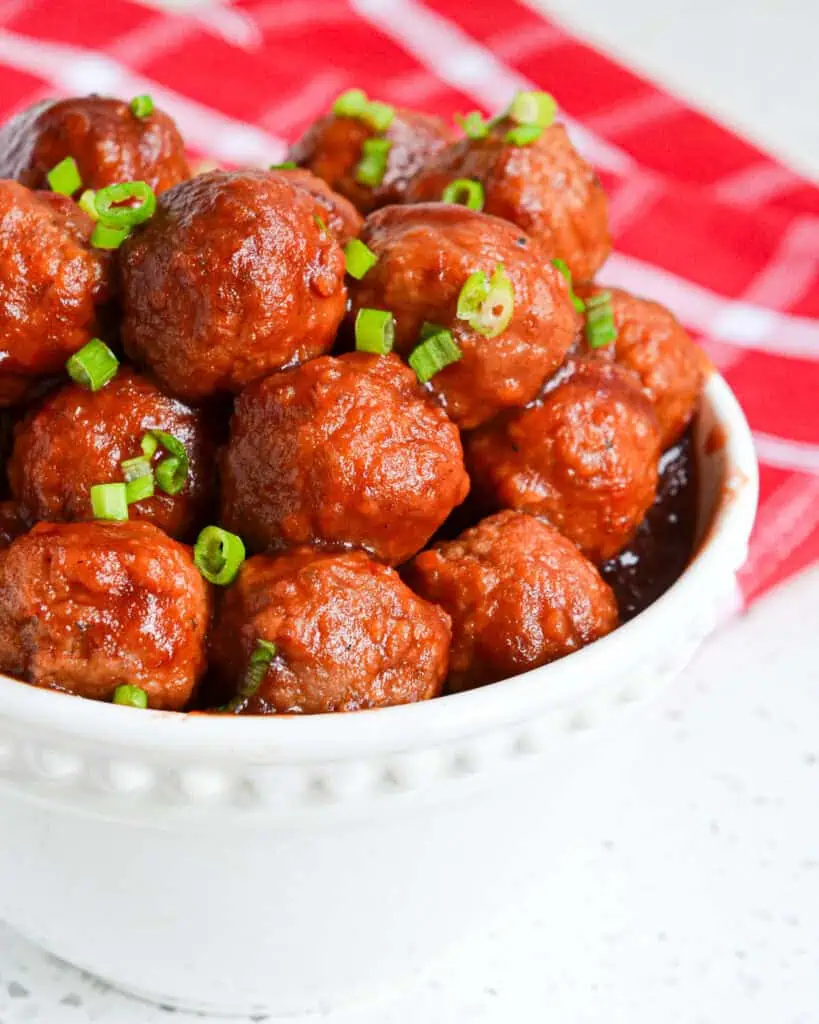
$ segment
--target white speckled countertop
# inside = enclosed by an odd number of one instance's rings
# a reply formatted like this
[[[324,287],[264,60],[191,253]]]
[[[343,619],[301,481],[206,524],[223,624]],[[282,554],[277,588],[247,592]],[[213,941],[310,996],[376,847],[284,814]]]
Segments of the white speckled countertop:
[[[327,1024],[524,1024],[545,1020],[569,1024],[819,1024],[819,586],[819,567],[776,592],[711,641],[663,703],[651,711],[639,734],[639,746],[612,753],[605,790],[579,777],[565,796],[577,810],[575,841],[526,907],[511,908],[507,919],[437,966],[429,976],[389,1000],[325,1017]],[[657,79],[737,125],[808,174],[819,175],[819,65],[814,52],[819,25],[817,0],[573,0],[539,3]],[[157,1024],[190,1018],[136,1003],[53,961],[0,926],[0,1024]]]

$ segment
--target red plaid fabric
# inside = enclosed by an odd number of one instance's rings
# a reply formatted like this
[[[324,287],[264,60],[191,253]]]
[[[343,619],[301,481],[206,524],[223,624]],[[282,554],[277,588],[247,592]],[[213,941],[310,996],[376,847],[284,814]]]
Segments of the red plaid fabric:
[[[555,92],[581,151],[597,166],[607,188],[616,249],[601,278],[669,304],[704,345],[741,400],[754,429],[762,468],[762,503],[743,588],[748,600],[819,557],[819,244],[819,189],[745,142],[513,0],[505,0],[501,16],[491,0],[243,0],[234,4],[167,2],[163,7],[120,0],[0,0],[0,114],[5,116],[48,95],[98,92],[126,96],[147,92],[175,116],[194,153],[230,163],[270,163],[282,158],[287,144],[344,89],[356,84],[386,101],[449,115],[470,109],[497,110],[517,89],[538,86]]]

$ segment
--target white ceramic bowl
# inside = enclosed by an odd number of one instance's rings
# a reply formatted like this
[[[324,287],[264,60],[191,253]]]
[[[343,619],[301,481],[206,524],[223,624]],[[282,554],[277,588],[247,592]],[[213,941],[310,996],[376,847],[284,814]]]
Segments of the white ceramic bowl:
[[[324,1007],[385,986],[419,968],[518,894],[542,868],[545,850],[570,841],[549,811],[567,773],[596,759],[604,772],[606,739],[676,674],[735,599],[735,574],[745,557],[757,500],[757,470],[751,436],[740,408],[724,381],[714,374],[708,383],[696,433],[702,481],[699,549],[688,570],[658,602],[615,633],[564,660],[506,682],[416,705],[345,715],[279,719],[226,718],[133,711],[34,688],[0,677],[0,917],[53,953],[136,994],[164,1003],[214,1012],[293,1014]]]

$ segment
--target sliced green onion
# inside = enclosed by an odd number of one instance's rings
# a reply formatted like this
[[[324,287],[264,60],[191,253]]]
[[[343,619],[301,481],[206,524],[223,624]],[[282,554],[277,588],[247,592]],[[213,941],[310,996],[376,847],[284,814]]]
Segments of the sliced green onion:
[[[611,303],[611,292],[605,291],[590,297],[586,302],[586,320],[585,333],[588,344],[593,349],[601,348],[616,340],[617,334]]]
[[[167,432],[157,429],[153,429],[149,432],[151,437],[168,452],[169,458],[164,459],[156,466],[155,473],[156,484],[161,490],[170,495],[178,494],[184,487],[188,476],[189,468],[189,461],[187,451],[183,443]],[[145,450],[146,439],[143,437],[143,451],[148,454]]]
[[[346,270],[349,275],[360,281],[377,262],[377,257],[367,245],[355,237],[347,243],[344,248]]]
[[[456,115],[455,120],[460,126],[467,137],[473,140],[479,140],[487,137],[489,134],[491,122],[484,120],[483,116],[477,111],[473,111],[466,115]]]
[[[297,165],[295,161],[289,160],[278,164],[274,164],[270,165],[269,169],[275,171],[279,170],[296,169],[298,165]]]
[[[187,477],[187,465],[175,457],[168,457],[158,464],[155,471],[156,484],[161,490],[170,495],[176,495],[184,488]]]
[[[98,222],[95,227],[90,240],[92,247],[109,250],[117,249],[128,236],[130,233],[129,229],[120,229],[112,228]]]
[[[90,489],[90,497],[93,515],[97,519],[119,521],[128,520],[128,503],[125,483],[110,483],[106,484],[93,485]]]
[[[78,201],[80,208],[94,221],[98,221],[98,215],[94,204],[95,194],[95,190],[87,189],[81,195]]]
[[[107,227],[121,230],[130,229],[150,218],[156,210],[156,197],[150,186],[144,181],[131,181],[105,187],[97,192],[94,203],[100,222]],[[132,199],[138,200],[138,204],[126,206],[116,205]]]
[[[326,223],[322,217],[318,214],[314,214],[314,221],[316,225],[322,234],[330,234]]]
[[[130,505],[154,496],[155,491],[153,474],[145,476],[141,476],[126,483],[126,498],[128,505]]]
[[[514,311],[514,290],[502,264],[498,264],[491,278],[487,281],[485,274],[481,271],[471,274],[463,286],[459,295],[456,311],[457,318],[467,321],[474,330],[487,337],[492,338],[500,334],[509,325]]]
[[[408,358],[409,365],[415,372],[420,383],[425,383],[447,366],[456,362],[462,358],[462,353],[449,330],[440,327],[434,333],[428,334],[420,344],[413,349]],[[430,328],[435,325],[424,325]]]
[[[371,187],[378,187],[382,182],[386,171],[389,152],[392,144],[389,139],[379,138],[372,138],[364,140],[362,147],[362,158],[355,170],[355,180],[360,184]]]
[[[159,446],[159,440],[151,433],[146,433],[141,440],[140,444],[144,456],[150,459],[156,452]]]
[[[112,700],[114,704],[144,709],[148,708],[148,696],[146,691],[139,687],[132,685],[125,684],[116,687]]]
[[[130,109],[134,116],[141,119],[149,117],[154,112],[154,104],[151,96],[147,94],[143,94],[133,98],[130,104]]]
[[[395,110],[391,105],[378,101],[371,101],[366,104],[365,108],[359,116],[361,120],[367,124],[377,132],[384,132],[390,127],[395,115]]]
[[[393,315],[388,311],[369,308],[363,308],[358,311],[355,321],[355,342],[356,350],[382,355],[388,354],[393,349],[395,326]]]
[[[541,135],[543,131],[543,126],[534,124],[520,124],[506,132],[505,141],[510,144],[517,146],[525,146],[537,140]]]
[[[245,557],[245,546],[240,537],[217,526],[207,526],[198,536],[194,549],[194,561],[204,578],[215,585],[226,586],[234,580]]]
[[[128,459],[121,462],[120,465],[126,484],[144,477],[152,477],[153,473],[151,463],[149,458],[144,455],[137,457]]]
[[[353,88],[341,94],[335,101],[331,110],[336,116],[356,118],[360,116],[366,108],[368,102],[366,93],[362,90],[357,88]]]
[[[509,118],[521,125],[548,127],[553,123],[557,108],[557,103],[549,93],[537,91],[525,91],[517,94],[511,104],[508,113]]]
[[[425,340],[446,329],[443,326],[432,322],[424,321],[421,326],[420,335],[421,341]]]
[[[270,664],[277,653],[277,644],[266,640],[257,639],[255,647],[250,656],[248,666],[240,692],[241,697],[249,697],[254,695],[258,690]]]
[[[565,261],[559,258],[552,259],[552,264],[566,280],[568,284],[568,289],[573,306],[578,313],[584,313],[586,306],[582,299],[575,295],[573,288],[571,271]]]
[[[91,391],[98,391],[111,381],[116,375],[119,365],[117,358],[104,342],[97,338],[94,338],[69,358],[65,365],[68,374],[75,383]]]
[[[465,206],[471,209],[479,211],[483,209],[485,198],[483,185],[479,182],[471,179],[461,178],[449,183],[442,192],[442,202],[453,203]]]
[[[71,196],[82,187],[82,181],[75,158],[68,156],[54,166],[46,175],[51,190],[56,193]]]

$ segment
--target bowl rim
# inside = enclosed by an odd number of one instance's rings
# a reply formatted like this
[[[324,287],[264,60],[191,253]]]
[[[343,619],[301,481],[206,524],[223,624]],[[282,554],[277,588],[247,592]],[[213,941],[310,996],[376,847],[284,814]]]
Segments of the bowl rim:
[[[720,450],[725,455],[719,494],[704,536],[690,564],[672,586],[643,612],[607,636],[565,658],[495,684],[418,703],[340,714],[278,717],[227,717],[196,713],[143,711],[82,699],[74,695],[40,688],[0,674],[0,721],[67,738],[115,747],[120,752],[148,752],[169,760],[192,757],[252,764],[298,764],[441,746],[450,741],[520,723],[551,709],[570,708],[612,674],[610,664],[639,667],[642,637],[656,638],[686,619],[685,607],[698,604],[698,593],[711,580],[734,575],[744,561],[758,501],[758,468],[752,435],[742,409],[725,380],[714,371],[702,392],[720,435]],[[550,675],[547,687],[540,678],[546,671]]]

